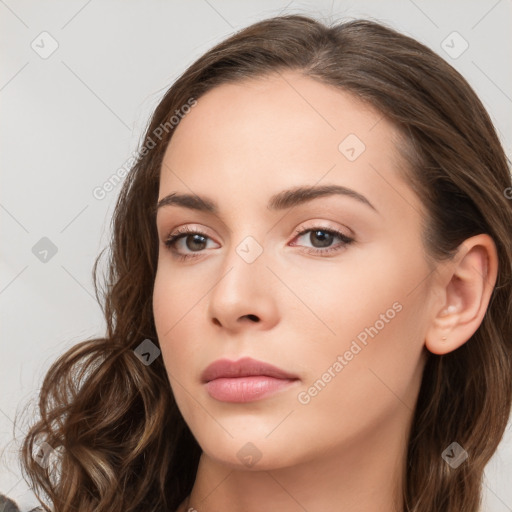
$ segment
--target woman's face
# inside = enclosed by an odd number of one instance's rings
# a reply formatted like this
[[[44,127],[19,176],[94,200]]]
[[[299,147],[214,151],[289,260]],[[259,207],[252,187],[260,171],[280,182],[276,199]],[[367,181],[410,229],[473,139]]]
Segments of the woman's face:
[[[283,467],[311,460],[323,453],[353,453],[358,459],[382,440],[382,450],[392,448],[384,443],[399,431],[403,443],[415,403],[425,360],[424,342],[434,274],[426,261],[421,239],[422,204],[398,174],[399,158],[394,129],[381,115],[349,94],[289,71],[279,76],[220,86],[204,95],[179,124],[166,151],[161,172],[157,225],[160,243],[153,302],[157,333],[173,392],[182,415],[206,455],[224,464],[261,468]],[[272,378],[261,368],[251,377],[220,374],[208,384],[202,380],[205,369],[220,358],[235,361],[248,357],[280,368],[290,378]],[[169,246],[164,243],[174,234],[182,235]],[[178,195],[192,196],[178,201]]]

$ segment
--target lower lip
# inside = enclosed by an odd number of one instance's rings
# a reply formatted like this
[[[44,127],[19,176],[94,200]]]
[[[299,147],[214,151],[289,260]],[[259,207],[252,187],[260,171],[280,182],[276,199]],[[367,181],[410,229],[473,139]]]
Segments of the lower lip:
[[[205,385],[207,390],[211,397],[219,401],[243,403],[254,401],[268,397],[288,387],[299,379],[282,379],[265,376],[246,376],[248,377],[226,378],[218,378],[208,382]]]

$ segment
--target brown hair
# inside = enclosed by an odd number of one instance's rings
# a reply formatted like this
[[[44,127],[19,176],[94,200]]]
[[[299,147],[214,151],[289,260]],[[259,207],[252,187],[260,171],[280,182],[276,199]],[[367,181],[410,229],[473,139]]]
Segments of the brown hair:
[[[471,339],[454,352],[440,356],[429,353],[411,427],[404,478],[403,509],[410,512],[476,512],[480,507],[483,471],[502,438],[510,414],[512,391],[511,204],[503,193],[511,184],[506,158],[488,114],[465,79],[434,52],[413,39],[372,21],[357,20],[328,27],[305,16],[292,15],[272,18],[251,25],[214,47],[190,66],[169,89],[152,116],[144,138],[146,148],[156,129],[168,122],[177,109],[219,85],[291,70],[351,93],[376,108],[400,130],[405,142],[400,150],[407,165],[407,179],[419,195],[428,213],[423,237],[428,256],[433,262],[450,257],[465,239],[479,233],[488,233],[496,244],[499,260],[498,278],[483,322]],[[39,406],[41,417],[32,427],[22,446],[23,467],[36,493],[48,495],[56,512],[150,511],[174,510],[192,490],[201,450],[177,408],[161,356],[148,367],[140,363],[133,351],[147,337],[158,345],[152,310],[152,295],[158,252],[155,212],[162,158],[174,130],[168,129],[152,150],[142,153],[124,182],[113,216],[113,228],[106,289],[101,291],[108,329],[104,338],[82,341],[60,357],[49,370],[41,388]],[[51,475],[32,458],[35,446],[44,441],[54,448],[63,447],[57,472]],[[455,469],[442,460],[442,452],[455,440],[469,453],[468,461]],[[98,295],[97,268],[101,254],[93,268]]]

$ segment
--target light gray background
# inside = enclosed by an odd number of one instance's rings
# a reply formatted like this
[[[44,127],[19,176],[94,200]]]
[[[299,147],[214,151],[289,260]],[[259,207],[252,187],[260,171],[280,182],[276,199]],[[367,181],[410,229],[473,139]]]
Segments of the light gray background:
[[[511,33],[512,1],[431,1],[419,0],[295,2],[196,0],[186,2],[98,0],[80,1],[0,0],[1,181],[0,214],[2,233],[0,280],[1,332],[0,391],[0,491],[18,500],[25,509],[36,502],[21,477],[15,459],[14,433],[19,439],[23,434],[22,425],[14,432],[12,422],[18,407],[34,395],[49,364],[71,344],[103,333],[104,322],[94,296],[91,274],[94,259],[107,242],[110,218],[119,186],[100,201],[93,196],[94,188],[102,185],[134,153],[152,109],[175,78],[210,46],[255,21],[281,13],[306,13],[325,20],[368,17],[384,21],[433,48],[464,75],[482,99],[494,121],[509,156],[512,138],[512,38]],[[512,511],[512,431],[510,424],[505,438],[486,471],[486,512]],[[470,47],[455,59],[440,46],[456,30]],[[42,263],[31,250],[42,237],[48,237],[57,248],[57,254]],[[447,40],[457,54],[465,44],[457,35]],[[52,44],[58,44],[57,50],[47,57]]]

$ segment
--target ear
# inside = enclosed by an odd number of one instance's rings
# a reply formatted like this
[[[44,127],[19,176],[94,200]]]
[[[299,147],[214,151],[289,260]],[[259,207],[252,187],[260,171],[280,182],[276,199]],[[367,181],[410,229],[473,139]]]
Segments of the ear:
[[[497,250],[494,242],[488,234],[479,234],[466,240],[460,245],[454,258],[443,264],[440,273],[440,279],[437,285],[436,295],[440,298],[433,309],[433,314],[426,334],[425,341],[426,348],[432,353],[441,355],[451,352],[467,342],[480,326],[486,312],[497,277],[498,263]]]

